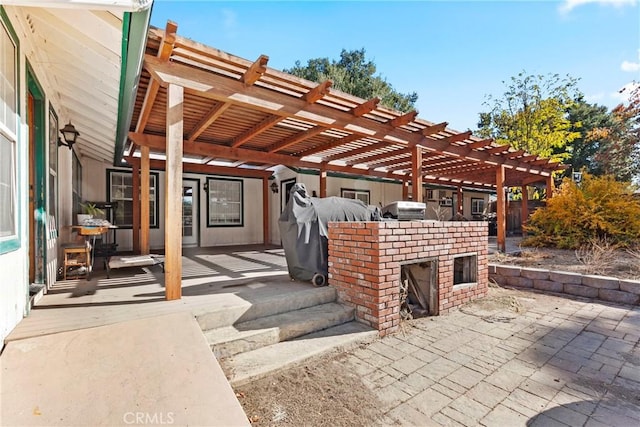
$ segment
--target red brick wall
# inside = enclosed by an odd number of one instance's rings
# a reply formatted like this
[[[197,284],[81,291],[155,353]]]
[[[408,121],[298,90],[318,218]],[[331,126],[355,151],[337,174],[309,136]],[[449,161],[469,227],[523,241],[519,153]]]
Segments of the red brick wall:
[[[485,295],[488,289],[487,222],[462,222],[390,221],[386,222],[329,222],[328,250],[329,254],[329,284],[337,289],[339,301],[356,308],[356,316],[358,320],[375,328],[383,335],[397,330],[400,321],[399,310],[399,293],[400,265],[415,260],[438,257],[438,314],[445,313],[455,307]],[[478,278],[476,286],[453,290],[453,260],[456,254],[477,254],[478,266]]]

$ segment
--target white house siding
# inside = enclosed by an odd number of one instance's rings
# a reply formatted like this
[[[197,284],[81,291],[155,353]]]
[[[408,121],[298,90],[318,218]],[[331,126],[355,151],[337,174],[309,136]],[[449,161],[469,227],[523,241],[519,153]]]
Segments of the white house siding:
[[[29,133],[26,121],[27,102],[26,98],[27,88],[26,74],[27,60],[44,93],[45,117],[45,139],[49,133],[48,113],[50,104],[57,114],[60,127],[70,119],[61,115],[60,102],[52,88],[46,65],[39,60],[34,53],[36,49],[22,23],[17,17],[15,8],[5,7],[11,25],[17,34],[19,45],[19,106],[18,113],[21,127],[18,136],[16,157],[17,175],[17,204],[20,228],[18,233],[20,240],[20,247],[16,250],[0,255],[0,330],[0,349],[5,338],[27,313],[29,288],[28,271],[29,267],[28,206],[28,172],[29,168],[28,137]],[[63,146],[58,152],[58,182],[59,194],[58,207],[59,225],[70,224],[71,208],[71,196],[65,193],[71,188],[71,152]],[[58,252],[57,243],[58,230],[49,224],[47,229],[46,254],[47,258],[46,273],[46,285],[49,286],[55,282]],[[54,224],[53,212],[47,212],[49,223]],[[47,174],[45,195],[49,194],[49,180]],[[46,149],[46,164],[48,169],[49,153]],[[50,206],[47,199],[45,206]]]
[[[244,225],[229,227],[207,227],[207,196],[203,188],[208,177],[233,178],[233,177],[224,176],[184,173],[182,178],[192,180],[199,180],[199,246],[204,247],[263,243],[262,202],[262,179],[238,178],[243,180],[243,187]],[[107,201],[107,169],[128,171],[132,169],[120,168],[114,168],[112,165],[88,159],[83,168],[83,199],[93,201]],[[162,249],[164,245],[164,211],[165,175],[164,171],[152,171],[154,173],[158,173],[158,208],[159,228],[150,228],[150,249],[155,250]],[[132,234],[132,229],[120,229],[115,231],[119,251],[131,251],[133,247]]]

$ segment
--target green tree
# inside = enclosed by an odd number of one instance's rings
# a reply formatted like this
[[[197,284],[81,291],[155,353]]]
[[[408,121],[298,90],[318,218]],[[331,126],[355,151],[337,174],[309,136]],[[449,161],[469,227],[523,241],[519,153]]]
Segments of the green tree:
[[[508,144],[517,149],[523,149],[529,153],[558,160],[564,160],[570,156],[565,150],[566,145],[578,137],[579,133],[571,130],[571,123],[567,116],[567,111],[579,93],[576,79],[569,76],[562,78],[557,74],[543,75],[526,75],[524,71],[511,79],[505,91],[501,98],[488,97],[484,105],[490,108],[489,112],[480,113],[479,128],[478,132],[481,136],[494,138],[498,144]]]
[[[598,166],[595,159],[597,155],[604,145],[603,138],[600,137],[601,133],[597,130],[608,129],[613,125],[612,117],[607,107],[595,104],[588,104],[581,96],[569,107],[568,114],[568,119],[571,124],[570,130],[579,134],[572,142],[566,145],[571,157],[565,162],[570,164],[572,168],[567,170],[568,174],[573,170],[578,171],[582,170],[595,175],[602,175],[602,171]]]
[[[418,96],[415,92],[407,94],[399,93],[381,76],[376,74],[376,66],[374,62],[366,59],[365,48],[349,51],[342,49],[339,60],[329,60],[329,58],[317,58],[308,60],[305,66],[300,61],[296,61],[294,67],[283,71],[308,80],[320,83],[330,79],[333,83],[332,87],[336,89],[364,99],[379,97],[383,106],[403,112],[414,110]]]

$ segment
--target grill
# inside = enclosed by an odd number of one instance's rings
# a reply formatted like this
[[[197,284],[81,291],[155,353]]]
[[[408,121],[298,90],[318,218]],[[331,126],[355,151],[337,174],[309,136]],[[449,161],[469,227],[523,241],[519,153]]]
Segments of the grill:
[[[424,220],[425,216],[426,204],[421,202],[401,201],[397,201],[382,207],[383,217],[387,218],[391,218],[403,221],[416,220]]]

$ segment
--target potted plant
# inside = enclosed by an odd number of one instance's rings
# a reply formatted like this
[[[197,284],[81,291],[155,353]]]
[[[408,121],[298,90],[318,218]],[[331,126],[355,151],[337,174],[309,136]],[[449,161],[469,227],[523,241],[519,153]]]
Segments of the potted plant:
[[[77,214],[77,220],[79,225],[83,225],[86,221],[91,219],[97,216],[102,216],[105,212],[101,209],[97,207],[95,203],[87,202],[85,203],[81,203],[80,205],[82,208],[83,214]]]

